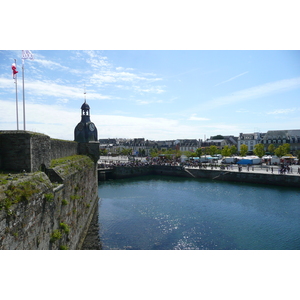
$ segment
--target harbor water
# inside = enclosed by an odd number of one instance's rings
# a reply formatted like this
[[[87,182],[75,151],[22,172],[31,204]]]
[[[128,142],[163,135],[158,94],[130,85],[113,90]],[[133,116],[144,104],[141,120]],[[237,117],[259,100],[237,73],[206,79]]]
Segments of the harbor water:
[[[300,189],[253,184],[226,182],[216,182],[211,180],[186,178],[151,176],[140,177],[140,178],[116,180],[100,182],[98,188],[100,200],[99,211],[99,220],[101,247],[105,250],[119,249],[146,250],[250,250],[289,250],[300,249]]]

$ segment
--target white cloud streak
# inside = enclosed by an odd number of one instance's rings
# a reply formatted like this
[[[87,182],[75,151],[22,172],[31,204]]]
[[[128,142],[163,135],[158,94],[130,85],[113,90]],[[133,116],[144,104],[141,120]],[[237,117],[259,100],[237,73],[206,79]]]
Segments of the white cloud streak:
[[[39,64],[40,64],[45,67],[54,70],[52,69],[57,69],[57,68],[61,69],[68,70],[69,68],[60,64],[49,60],[41,59],[36,59],[33,61]]]
[[[297,110],[299,109],[296,108],[292,108],[288,109],[279,109],[272,111],[266,113],[270,115],[286,114],[292,113],[296,111]]]
[[[229,82],[235,79],[248,73],[248,71],[243,73],[242,73],[229,79],[215,85],[215,87],[225,83],[228,82]]]
[[[279,93],[293,89],[300,88],[300,77],[295,78],[282,80],[265,84],[235,92],[230,95],[217,98],[211,101],[206,102],[201,105],[201,109],[211,109],[226,105],[230,105],[236,103],[262,97],[268,96],[275,93]]]
[[[34,94],[35,97],[46,96],[50,96],[58,98],[64,98],[64,99],[68,98],[83,99],[83,90],[84,89],[65,85],[60,85],[52,81],[41,81],[37,80],[35,81],[26,81],[25,89],[27,94]],[[7,89],[15,89],[13,81],[5,78],[0,78],[0,87]],[[97,93],[90,92],[87,94],[89,100],[106,99],[110,99],[110,97]],[[58,100],[61,101],[61,99]]]

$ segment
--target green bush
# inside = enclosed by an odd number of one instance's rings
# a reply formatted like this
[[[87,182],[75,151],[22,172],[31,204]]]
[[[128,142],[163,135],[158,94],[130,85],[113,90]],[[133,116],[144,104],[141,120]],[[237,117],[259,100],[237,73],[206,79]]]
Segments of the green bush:
[[[54,230],[51,236],[51,237],[50,241],[53,242],[54,242],[62,238],[62,234],[60,230],[56,229],[58,230]]]
[[[69,202],[65,199],[62,200],[62,205],[67,205],[68,203]]]
[[[50,193],[44,195],[46,200],[47,201],[51,202],[53,200],[54,196],[54,194]]]
[[[67,246],[63,245],[61,245],[59,249],[62,250],[69,250],[69,248]]]
[[[64,223],[60,223],[60,227],[65,233],[69,233],[70,230],[68,225]]]

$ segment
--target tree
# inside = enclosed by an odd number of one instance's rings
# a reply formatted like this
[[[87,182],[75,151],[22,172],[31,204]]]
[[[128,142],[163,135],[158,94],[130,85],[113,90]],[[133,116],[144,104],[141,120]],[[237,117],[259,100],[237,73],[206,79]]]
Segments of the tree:
[[[202,150],[203,149],[200,148],[196,149],[195,153],[196,152],[197,157],[201,157],[202,155]]]
[[[197,156],[196,152],[188,151],[183,151],[182,154],[188,157],[196,157]]]
[[[153,148],[155,149],[151,149],[150,152],[150,156],[153,157],[157,157],[158,156],[158,152],[157,148]]]
[[[285,150],[283,146],[281,145],[277,147],[274,152],[276,153],[274,154],[278,157],[281,157],[285,155]]]
[[[237,147],[234,145],[233,144],[230,148],[231,155],[233,155],[237,153]]]
[[[131,149],[122,148],[121,152],[119,153],[122,155],[126,156],[127,155],[131,155],[132,153],[132,149],[130,148]]]
[[[275,148],[276,147],[272,144],[271,143],[268,147],[268,152],[271,152],[269,153],[274,154]]]
[[[231,153],[230,149],[228,145],[224,146],[224,147],[221,152],[222,156],[230,156],[231,154]]]
[[[202,151],[202,155],[204,155],[208,154],[208,147],[203,147]]]
[[[221,135],[215,135],[217,136],[213,136],[212,139],[223,139],[225,138]]]
[[[248,151],[248,146],[244,144],[242,144],[240,148],[240,154],[243,158],[245,156]]]
[[[257,143],[254,147],[254,151],[253,151],[255,155],[256,155],[260,158],[262,158],[265,154],[264,145],[260,143],[258,145]]]
[[[284,144],[283,145],[283,146],[286,152],[285,155],[290,153],[290,144],[286,143]]]
[[[109,152],[105,149],[100,149],[100,155],[102,156],[106,156],[108,153]]]
[[[289,152],[289,144],[283,144],[285,145],[281,145],[276,148],[275,151],[276,156],[281,157],[287,155]]]
[[[217,153],[217,149],[218,150],[216,146],[215,145],[211,145],[209,148],[209,154],[212,156]]]

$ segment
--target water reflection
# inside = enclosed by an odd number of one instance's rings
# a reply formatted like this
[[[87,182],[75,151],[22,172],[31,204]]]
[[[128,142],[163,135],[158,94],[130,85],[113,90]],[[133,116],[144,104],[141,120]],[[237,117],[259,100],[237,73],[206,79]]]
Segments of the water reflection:
[[[99,208],[100,224],[100,233],[103,249],[169,249],[184,250],[191,249],[195,250],[206,249],[210,250],[219,249],[300,249],[300,243],[299,235],[300,229],[300,207],[299,202],[300,190],[293,188],[277,187],[225,182],[215,182],[207,180],[166,177],[149,176],[138,179],[126,179],[99,183],[99,195],[102,201]]]

